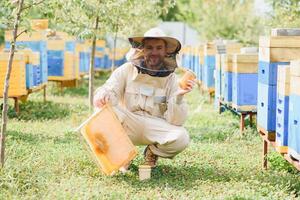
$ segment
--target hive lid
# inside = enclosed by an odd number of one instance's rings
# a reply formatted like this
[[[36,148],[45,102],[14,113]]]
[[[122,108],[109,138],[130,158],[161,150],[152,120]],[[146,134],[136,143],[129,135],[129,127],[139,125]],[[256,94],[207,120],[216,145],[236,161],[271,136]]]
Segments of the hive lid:
[[[275,28],[271,30],[271,36],[300,36],[300,28]]]
[[[244,47],[240,49],[240,51],[242,54],[253,53],[258,53],[258,48],[256,47]]]
[[[151,169],[151,166],[149,165],[139,165],[139,169]]]

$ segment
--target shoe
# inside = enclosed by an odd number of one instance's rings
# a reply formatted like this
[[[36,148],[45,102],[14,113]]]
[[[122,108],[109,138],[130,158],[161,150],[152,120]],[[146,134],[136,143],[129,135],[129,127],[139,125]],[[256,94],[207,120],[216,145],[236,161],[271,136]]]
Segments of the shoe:
[[[142,165],[148,165],[152,168],[155,168],[157,165],[158,156],[153,153],[149,147],[149,145],[145,148],[144,153],[144,164]]]

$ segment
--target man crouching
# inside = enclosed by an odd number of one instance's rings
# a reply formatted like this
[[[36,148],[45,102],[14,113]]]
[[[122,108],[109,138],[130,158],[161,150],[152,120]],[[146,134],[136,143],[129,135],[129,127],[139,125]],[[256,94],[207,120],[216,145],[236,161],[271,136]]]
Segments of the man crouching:
[[[189,143],[189,135],[185,128],[182,126],[187,117],[187,104],[183,101],[183,96],[192,90],[195,84],[195,81],[189,81],[187,89],[183,89],[179,88],[176,76],[174,72],[177,66],[176,59],[176,55],[181,48],[181,44],[177,39],[170,37],[166,37],[163,31],[157,28],[153,28],[146,32],[143,37],[133,37],[128,39],[135,50],[129,61],[115,70],[105,84],[96,90],[94,101],[94,106],[100,108],[109,102],[112,105],[115,112],[132,142],[136,145],[147,145],[144,152],[145,165],[149,165],[153,168],[156,167],[158,157],[171,158],[185,149]]]

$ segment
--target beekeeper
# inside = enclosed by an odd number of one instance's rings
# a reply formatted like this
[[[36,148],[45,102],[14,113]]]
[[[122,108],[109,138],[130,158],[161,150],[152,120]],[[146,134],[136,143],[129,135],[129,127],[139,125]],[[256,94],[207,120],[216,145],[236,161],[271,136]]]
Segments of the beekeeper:
[[[143,37],[132,37],[128,39],[133,47],[129,56],[129,61],[115,70],[105,84],[96,90],[94,100],[94,106],[100,108],[109,102],[112,105],[115,112],[132,142],[136,145],[147,145],[144,152],[145,164],[156,167],[158,157],[171,158],[185,149],[188,145],[190,139],[187,131],[183,126],[187,116],[187,105],[183,98],[185,94],[189,93],[193,88],[196,82],[192,81],[188,81],[188,88],[184,90],[179,88],[176,76],[174,72],[177,66],[176,60],[176,56],[181,48],[180,42],[176,39],[171,37],[167,37],[163,31],[157,28],[153,28],[145,33]]]

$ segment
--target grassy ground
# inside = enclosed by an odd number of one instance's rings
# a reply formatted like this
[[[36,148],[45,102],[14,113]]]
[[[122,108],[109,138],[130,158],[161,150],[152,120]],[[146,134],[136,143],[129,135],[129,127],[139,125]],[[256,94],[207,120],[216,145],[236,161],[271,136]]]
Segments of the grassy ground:
[[[226,112],[221,115],[217,114],[213,106],[207,103],[208,98],[195,90],[187,97],[190,107],[190,117],[184,126],[189,130],[192,140],[190,146],[173,160],[160,159],[158,168],[153,171],[151,180],[144,182],[138,181],[138,166],[142,159],[142,153],[143,148],[139,148],[140,154],[133,164],[131,171],[125,175],[119,174],[113,177],[103,176],[92,161],[77,134],[71,131],[88,116],[87,81],[82,86],[76,89],[67,89],[62,96],[55,87],[50,87],[47,104],[42,104],[42,94],[32,94],[29,98],[30,102],[21,105],[21,115],[17,118],[11,109],[9,114],[10,118],[7,137],[7,158],[4,169],[0,170],[0,199],[237,199],[296,199],[300,192],[300,175],[276,153],[270,153],[271,168],[267,171],[261,171],[261,162],[262,142],[254,128],[248,128],[243,137],[239,136],[238,117]],[[98,86],[102,83],[106,77],[97,79]]]

